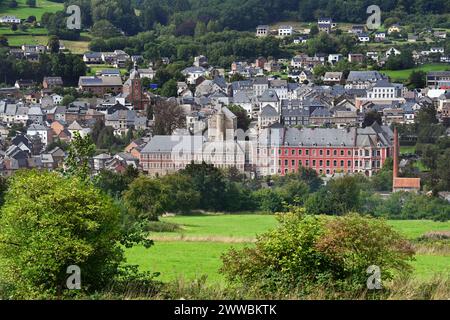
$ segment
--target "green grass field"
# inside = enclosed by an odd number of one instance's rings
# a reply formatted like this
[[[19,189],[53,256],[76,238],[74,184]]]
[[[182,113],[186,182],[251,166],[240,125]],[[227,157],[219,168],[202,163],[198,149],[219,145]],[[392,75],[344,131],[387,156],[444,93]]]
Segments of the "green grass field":
[[[90,67],[90,73],[89,71],[88,75],[95,75],[97,71],[100,71],[106,69],[113,69],[115,68],[111,65],[108,65],[104,64],[100,65],[96,64],[97,65],[88,65],[89,69]],[[123,68],[118,69],[120,70],[121,75],[124,75],[127,71],[127,69]],[[87,44],[85,48],[81,53],[89,52]],[[63,42],[66,44],[66,41]],[[78,41],[77,43],[79,43]]]
[[[390,77],[392,81],[396,82],[401,82],[407,80],[409,76],[413,71],[417,71],[420,70],[425,72],[434,71],[446,70],[450,68],[448,64],[440,64],[437,63],[433,64],[425,64],[416,68],[400,70],[386,70],[380,71],[384,74]]]
[[[246,245],[251,246],[256,235],[275,227],[277,223],[274,215],[246,214],[229,214],[225,215],[202,215],[163,217],[163,221],[180,224],[181,228],[178,232],[151,233],[150,238],[155,239],[155,245],[148,249],[141,246],[137,246],[126,250],[127,263],[139,265],[142,271],[161,272],[159,279],[163,281],[169,281],[181,277],[188,279],[193,279],[201,275],[207,275],[210,282],[224,283],[224,278],[218,271],[221,265],[220,255],[232,247],[241,248]],[[450,256],[445,256],[421,254],[416,256],[416,260],[412,262],[415,278],[424,280],[430,278],[436,273],[448,273],[450,264]],[[450,230],[450,222],[437,222],[426,220],[388,220],[389,224],[409,239],[414,239],[429,231]]]
[[[56,12],[64,9],[64,4],[45,0],[37,0],[36,2],[37,4],[35,8],[31,8],[26,5],[26,0],[16,0],[18,3],[18,7],[14,8],[9,8],[9,0],[4,0],[0,6],[0,15],[13,15],[21,19],[25,19],[32,15],[36,17],[39,22],[44,13],[49,12]]]
[[[411,154],[415,154],[415,148],[416,150],[415,146],[400,146],[400,154],[406,154],[410,153]]]

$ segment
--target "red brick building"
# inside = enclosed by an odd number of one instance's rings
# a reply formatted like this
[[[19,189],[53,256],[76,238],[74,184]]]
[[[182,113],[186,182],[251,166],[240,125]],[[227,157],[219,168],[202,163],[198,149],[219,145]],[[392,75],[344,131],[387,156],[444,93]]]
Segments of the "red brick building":
[[[389,128],[380,126],[376,124],[371,127],[363,128],[337,129],[303,129],[301,130],[293,128],[284,129],[283,144],[273,150],[278,154],[278,174],[284,175],[288,173],[296,172],[301,167],[313,168],[319,174],[324,174],[328,175],[341,172],[344,173],[362,173],[368,176],[381,169],[387,157],[392,156],[392,132]]]

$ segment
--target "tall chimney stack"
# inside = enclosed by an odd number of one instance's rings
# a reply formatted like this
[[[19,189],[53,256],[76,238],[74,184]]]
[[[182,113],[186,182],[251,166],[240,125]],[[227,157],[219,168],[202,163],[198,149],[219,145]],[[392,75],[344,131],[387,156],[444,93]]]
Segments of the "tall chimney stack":
[[[393,167],[393,177],[394,179],[398,177],[398,160],[399,150],[398,131],[396,126],[394,129],[394,144]]]

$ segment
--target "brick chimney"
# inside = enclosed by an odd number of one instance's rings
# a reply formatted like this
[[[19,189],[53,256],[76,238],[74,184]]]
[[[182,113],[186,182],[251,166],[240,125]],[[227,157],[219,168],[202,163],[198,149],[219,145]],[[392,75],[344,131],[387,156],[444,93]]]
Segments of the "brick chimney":
[[[394,144],[393,167],[393,180],[398,177],[398,158],[399,152],[398,131],[396,127],[394,129]]]

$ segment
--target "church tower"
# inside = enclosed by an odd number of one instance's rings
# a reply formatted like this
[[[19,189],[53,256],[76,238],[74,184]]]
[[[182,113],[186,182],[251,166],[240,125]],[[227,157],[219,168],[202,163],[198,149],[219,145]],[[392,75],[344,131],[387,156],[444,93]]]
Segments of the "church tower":
[[[123,88],[123,92],[127,95],[126,100],[134,106],[134,110],[141,111],[146,110],[150,104],[150,100],[148,96],[144,92],[142,88],[142,80],[136,63],[133,70],[131,71],[129,79],[125,83]]]

